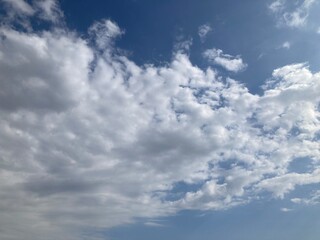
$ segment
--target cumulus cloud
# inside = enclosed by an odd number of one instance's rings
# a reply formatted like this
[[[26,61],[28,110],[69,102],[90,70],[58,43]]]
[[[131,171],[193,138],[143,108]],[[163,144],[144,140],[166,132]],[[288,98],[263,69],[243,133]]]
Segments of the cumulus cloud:
[[[108,19],[93,24],[86,39],[66,29],[32,32],[20,32],[7,26],[1,26],[0,51],[0,199],[0,235],[2,239],[27,240],[99,239],[98,235],[87,235],[96,231],[132,222],[137,218],[146,218],[146,225],[158,225],[154,218],[171,215],[185,209],[210,210],[224,209],[249,202],[264,192],[269,192],[276,197],[283,198],[297,186],[320,182],[319,171],[320,148],[319,144],[320,118],[319,109],[320,73],[312,73],[306,64],[293,64],[276,69],[264,87],[264,92],[261,96],[250,93],[246,86],[232,79],[221,77],[214,68],[201,69],[193,64],[185,53],[178,51],[174,53],[172,60],[163,66],[139,65],[114,50],[114,38],[124,33],[116,24]],[[223,54],[222,50],[214,49],[208,52],[209,59],[231,71],[240,71],[245,65],[241,58]],[[293,172],[290,168],[290,162],[306,158],[311,159],[307,172]],[[177,183],[192,186],[194,190],[176,190]]]
[[[222,50],[220,49],[212,48],[214,49],[207,49],[203,54],[204,58],[205,58],[210,62],[216,65],[218,65],[224,68],[229,71],[234,72],[238,72],[244,70],[247,66],[247,64],[243,62],[242,58],[239,56],[233,56],[228,54],[224,54]]]
[[[207,34],[212,31],[212,29],[210,25],[209,24],[205,24],[200,26],[199,26],[198,30],[198,34],[200,38],[200,39],[202,42],[205,41]]]
[[[290,3],[292,2],[285,0],[276,0],[269,5],[269,9],[275,16],[276,17],[278,26],[282,26],[282,25],[290,27],[301,27],[305,25],[307,21],[309,14],[309,12],[313,5],[316,1],[314,0],[304,0],[299,3],[300,4],[295,5],[293,9],[289,11]]]

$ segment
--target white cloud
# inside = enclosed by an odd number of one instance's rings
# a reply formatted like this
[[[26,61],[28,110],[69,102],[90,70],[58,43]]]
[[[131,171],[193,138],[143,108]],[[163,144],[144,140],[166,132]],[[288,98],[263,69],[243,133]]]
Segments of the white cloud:
[[[275,13],[283,10],[285,6],[285,0],[277,0],[273,2],[268,6],[271,11]]]
[[[275,193],[273,194],[277,197],[283,198],[285,194],[294,189],[296,185],[303,185],[315,183],[319,183],[320,181],[320,174],[319,176],[320,171],[318,170],[313,171],[315,172],[309,173],[302,173],[304,174],[292,173],[285,174],[270,179],[266,179],[262,181],[257,185],[258,187],[269,191]]]
[[[287,208],[286,208],[281,208],[280,211],[285,212],[290,212],[294,210]]]
[[[85,41],[74,37],[66,32],[61,32],[59,36],[48,32],[45,32],[40,35],[20,33],[16,31],[4,28],[0,30],[0,34],[7,38],[2,44],[1,52],[4,57],[1,60],[1,85],[0,104],[3,109],[13,110],[24,109],[46,109],[52,111],[61,111],[70,107],[78,101],[87,89],[87,64],[93,59],[93,55],[90,49],[86,45]]]
[[[234,72],[238,72],[244,70],[247,66],[247,64],[243,62],[242,58],[239,56],[233,56],[228,54],[224,54],[222,50],[220,49],[212,48],[214,49],[209,49],[204,52],[203,55],[208,61],[214,64],[221,66],[227,70],[230,71]]]
[[[188,56],[182,52],[174,53],[172,61],[163,66],[139,65],[114,50],[113,39],[123,33],[116,23],[109,20],[94,23],[90,30],[90,37],[97,42],[94,47],[85,39],[65,29],[33,33],[21,32],[2,26],[0,33],[0,151],[1,168],[0,181],[0,238],[16,240],[21,239],[29,240],[98,239],[98,236],[85,236],[89,232],[132,222],[137,218],[147,218],[146,225],[157,225],[153,218],[171,215],[183,209],[211,210],[228,208],[248,202],[267,190],[276,197],[284,197],[297,186],[320,182],[319,173],[320,145],[319,141],[320,121],[319,107],[320,73],[312,73],[306,64],[289,65],[275,70],[270,80],[265,85],[262,96],[252,94],[245,86],[234,80],[222,78],[214,68],[202,69],[192,64]],[[208,56],[210,60],[232,71],[238,71],[246,67],[241,58],[228,55],[217,49],[210,49]],[[291,172],[289,166],[293,160],[307,158],[313,160],[306,173]],[[199,187],[193,191],[175,189],[176,184],[181,183]]]
[[[290,49],[291,45],[290,42],[287,41],[282,44],[282,48],[289,49]]]
[[[160,223],[156,222],[149,221],[151,222],[145,222],[144,225],[151,227],[164,227],[166,226]]]
[[[11,6],[14,11],[20,14],[22,14],[29,15],[29,16],[34,14],[35,12],[32,6],[25,1],[23,0],[1,0],[5,3]]]
[[[205,41],[206,37],[208,34],[208,33],[212,31],[212,29],[210,25],[209,24],[206,24],[199,26],[198,30],[198,34],[200,38],[201,41]]]
[[[174,52],[177,53],[184,53],[188,54],[193,43],[193,39],[191,38],[186,40],[182,38],[180,40],[176,40],[178,41],[174,44]]]
[[[48,22],[57,24],[62,20],[63,14],[59,6],[58,0],[36,0],[29,3],[24,0],[1,0],[4,2],[7,9],[6,14],[1,18],[2,22],[10,25],[12,22],[16,22],[30,31],[32,27],[30,23],[30,17],[37,17]]]
[[[61,18],[63,14],[62,13],[59,7],[57,0],[36,0],[34,4],[39,13],[39,17],[45,20],[46,20],[57,23]]]
[[[116,38],[120,36],[124,33],[124,31],[120,29],[118,25],[110,20],[106,19],[99,22],[95,22],[89,29],[89,33],[94,40],[96,44],[97,47],[102,50],[107,49],[114,40]]]
[[[276,17],[278,26],[299,27],[301,27],[305,25],[307,21],[309,14],[309,12],[311,8],[316,1],[314,0],[304,0],[299,4],[297,4],[293,10],[289,10],[289,9],[288,5],[292,2],[285,0],[276,0],[269,5],[269,8],[271,11],[275,16]]]

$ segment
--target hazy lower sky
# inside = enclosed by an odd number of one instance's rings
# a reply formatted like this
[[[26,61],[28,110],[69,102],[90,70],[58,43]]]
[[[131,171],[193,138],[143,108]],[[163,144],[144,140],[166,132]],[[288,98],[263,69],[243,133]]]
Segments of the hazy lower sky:
[[[237,1],[225,0],[164,0],[160,1],[142,0],[0,0],[0,240],[233,240],[318,240],[320,233],[320,43],[320,0]]]

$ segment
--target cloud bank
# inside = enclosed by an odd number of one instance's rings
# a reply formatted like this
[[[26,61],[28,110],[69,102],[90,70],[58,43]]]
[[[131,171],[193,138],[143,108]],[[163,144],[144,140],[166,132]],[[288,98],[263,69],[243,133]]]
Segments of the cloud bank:
[[[174,53],[171,61],[164,66],[138,65],[123,55],[116,52],[113,40],[124,32],[111,20],[103,20],[92,25],[86,38],[64,28],[55,28],[49,31],[19,31],[8,25],[1,26],[0,33],[0,164],[0,210],[0,239],[27,240],[101,239],[94,232],[122,224],[133,222],[135,218],[145,218],[148,225],[157,217],[172,215],[184,209],[211,210],[224,209],[249,202],[267,192],[282,199],[297,186],[320,182],[319,110],[320,73],[312,73],[306,64],[293,64],[276,69],[264,86],[264,92],[261,96],[250,93],[245,86],[234,80],[221,77],[214,68],[201,69],[194,65],[183,51]],[[308,172],[293,172],[290,167],[292,161],[302,161],[308,157]],[[244,64],[237,57],[229,70],[238,70]],[[182,183],[196,190],[180,190],[175,187]],[[231,58],[216,49],[219,59]]]

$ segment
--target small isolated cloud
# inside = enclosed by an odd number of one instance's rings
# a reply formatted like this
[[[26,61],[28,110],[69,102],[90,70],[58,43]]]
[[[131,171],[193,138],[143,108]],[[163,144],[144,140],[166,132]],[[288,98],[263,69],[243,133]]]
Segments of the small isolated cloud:
[[[104,50],[108,48],[113,43],[114,39],[120,36],[125,32],[115,23],[108,19],[105,19],[98,22],[95,22],[89,29],[89,33],[92,38],[96,44],[96,45],[99,49]]]
[[[273,12],[276,13],[283,10],[285,6],[285,0],[277,0],[273,2],[267,7]]]
[[[304,199],[298,198],[293,198],[292,197],[291,202],[298,204],[304,201],[301,201]]]
[[[278,26],[299,27],[301,27],[305,25],[307,21],[309,14],[309,12],[311,8],[316,1],[314,0],[304,0],[299,4],[294,5],[294,6],[293,10],[289,10],[290,6],[291,3],[292,5],[292,1],[284,0],[277,0],[273,2],[268,6],[269,9],[275,16],[277,23]]]
[[[200,39],[202,42],[205,41],[207,34],[212,31],[212,29],[210,25],[209,24],[205,24],[200,26],[199,26],[198,30],[198,34],[200,38]]]
[[[220,49],[212,48],[214,49],[209,49],[204,52],[203,55],[209,62],[222,67],[229,71],[234,72],[238,72],[244,70],[247,66],[247,64],[243,62],[242,58],[239,56],[233,56],[228,54],[224,54],[222,50]]]
[[[283,43],[281,47],[285,49],[290,49],[291,45],[290,42],[287,41]]]
[[[144,225],[151,227],[164,227],[166,226],[158,222],[150,221],[149,222],[145,222]]]
[[[320,34],[320,28],[319,26],[316,32],[318,33],[316,34]]]
[[[289,212],[293,211],[293,209],[287,208],[281,208],[280,211],[285,212]]]

